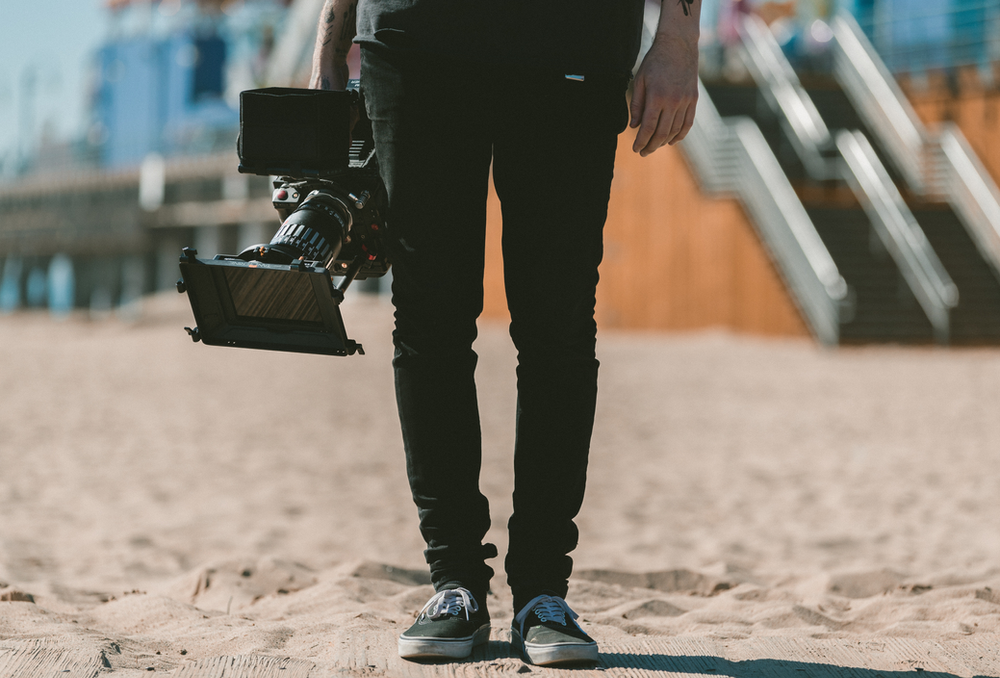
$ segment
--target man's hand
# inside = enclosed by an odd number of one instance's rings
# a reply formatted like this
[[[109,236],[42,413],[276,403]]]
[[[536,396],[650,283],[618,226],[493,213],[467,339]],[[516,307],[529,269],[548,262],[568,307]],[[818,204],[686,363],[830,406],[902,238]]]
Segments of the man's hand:
[[[346,61],[348,52],[356,32],[356,0],[326,0],[319,21],[313,59],[313,66],[309,84],[309,89],[342,90],[346,89],[349,78],[349,68]]]
[[[644,157],[666,144],[673,145],[685,137],[693,124],[698,94],[698,28],[700,3],[692,4],[690,16],[682,15],[683,3],[674,4],[674,0],[663,0],[659,25],[653,44],[643,59],[635,78],[630,108],[632,128],[639,128],[632,149]]]

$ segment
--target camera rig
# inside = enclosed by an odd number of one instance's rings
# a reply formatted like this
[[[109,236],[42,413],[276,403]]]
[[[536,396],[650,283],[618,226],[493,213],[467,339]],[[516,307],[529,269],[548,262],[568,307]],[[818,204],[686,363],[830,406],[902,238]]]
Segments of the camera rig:
[[[353,280],[385,275],[389,268],[384,245],[386,191],[379,175],[370,125],[355,80],[345,92],[276,88],[241,92],[241,127],[239,143],[240,173],[274,176],[272,202],[283,223],[269,242],[254,245],[235,255],[218,254],[212,259],[198,259],[196,249],[183,248],[177,291],[186,292],[198,326],[186,329],[194,341],[215,345],[335,355],[364,354],[363,346],[347,337],[339,305]]]

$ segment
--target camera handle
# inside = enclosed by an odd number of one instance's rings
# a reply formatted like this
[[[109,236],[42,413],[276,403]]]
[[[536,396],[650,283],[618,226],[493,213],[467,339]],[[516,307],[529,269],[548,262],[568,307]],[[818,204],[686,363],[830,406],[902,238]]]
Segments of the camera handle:
[[[356,277],[365,263],[366,259],[361,256],[357,256],[343,273],[343,280],[333,290],[334,301],[339,305],[344,300],[344,294]]]

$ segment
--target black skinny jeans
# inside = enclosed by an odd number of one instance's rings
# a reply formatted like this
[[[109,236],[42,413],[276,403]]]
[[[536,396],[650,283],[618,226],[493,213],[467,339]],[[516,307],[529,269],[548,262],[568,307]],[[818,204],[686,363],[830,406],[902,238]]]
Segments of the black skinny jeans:
[[[509,523],[509,549],[505,563],[516,609],[544,590],[565,597],[578,533],[573,520],[582,505],[597,389],[595,295],[617,138],[626,125],[625,77],[589,77],[583,82],[515,69],[461,66],[428,57],[362,49],[362,82],[382,173],[389,195],[388,231],[393,272],[395,383],[409,479],[435,589],[465,586],[483,603],[493,571],[483,560],[496,556],[496,548],[481,542],[490,526],[488,503],[480,491],[481,437],[474,375],[477,357],[472,348],[482,307],[486,205],[490,167],[502,205],[505,290],[511,317],[510,333],[518,352],[514,511]]]

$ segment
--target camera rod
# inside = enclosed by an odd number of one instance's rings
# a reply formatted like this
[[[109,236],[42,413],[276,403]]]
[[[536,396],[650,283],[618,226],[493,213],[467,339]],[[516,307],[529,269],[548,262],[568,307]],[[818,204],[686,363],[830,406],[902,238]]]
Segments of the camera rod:
[[[334,300],[338,305],[344,300],[344,294],[350,285],[354,280],[360,271],[366,261],[366,257],[357,256],[343,273],[343,280],[334,289]]]

